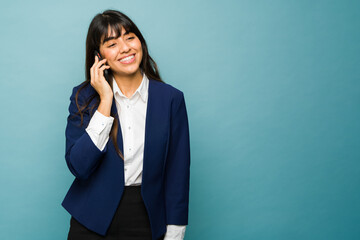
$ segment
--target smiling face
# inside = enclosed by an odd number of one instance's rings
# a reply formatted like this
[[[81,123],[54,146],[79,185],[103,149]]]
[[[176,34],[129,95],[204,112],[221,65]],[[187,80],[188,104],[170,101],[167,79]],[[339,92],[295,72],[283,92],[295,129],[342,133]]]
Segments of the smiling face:
[[[138,37],[134,33],[130,32],[126,32],[125,28],[122,26],[121,32],[121,36],[115,38],[115,34],[113,30],[110,35],[111,28],[108,29],[110,37],[105,39],[104,40],[105,36],[102,37],[100,46],[99,50],[102,57],[107,59],[106,65],[107,64],[109,65],[114,75],[123,76],[135,75],[140,73],[140,69],[139,67],[142,60],[143,55],[141,43]]]

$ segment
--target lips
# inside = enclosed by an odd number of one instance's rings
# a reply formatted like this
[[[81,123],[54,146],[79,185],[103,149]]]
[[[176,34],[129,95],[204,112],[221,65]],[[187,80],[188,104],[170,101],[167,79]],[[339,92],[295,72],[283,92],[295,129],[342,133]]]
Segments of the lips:
[[[135,55],[135,52],[134,54],[130,54],[119,59],[119,61],[123,60],[123,59],[128,57],[131,56]]]

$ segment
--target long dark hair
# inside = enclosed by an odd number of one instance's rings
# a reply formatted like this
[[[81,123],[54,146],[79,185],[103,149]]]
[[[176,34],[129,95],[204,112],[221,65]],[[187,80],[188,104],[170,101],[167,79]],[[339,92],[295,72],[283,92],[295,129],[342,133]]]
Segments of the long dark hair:
[[[78,97],[80,91],[90,84],[90,69],[94,63],[94,50],[99,51],[102,37],[108,38],[108,27],[115,32],[117,39],[121,34],[122,26],[127,31],[134,33],[140,40],[142,47],[143,56],[140,65],[141,71],[146,74],[147,77],[158,81],[163,82],[160,75],[157,65],[149,54],[146,42],[141,33],[133,21],[123,13],[116,10],[107,10],[96,15],[91,22],[88,31],[86,41],[86,58],[85,71],[86,79],[80,86],[80,87],[76,93],[75,98],[76,105],[78,109],[78,116],[80,113],[81,121],[81,126],[83,123],[83,115],[85,111],[89,109],[90,102],[95,99],[96,103],[91,106],[90,113],[91,113],[95,107],[98,107],[100,103],[100,95],[96,92],[86,100],[83,106],[79,106]],[[110,133],[110,137],[119,156],[124,160],[123,155],[120,150],[117,143],[117,135],[119,126],[118,123],[118,114],[117,113],[111,113],[111,116],[115,118]],[[112,79],[112,74],[109,68],[110,79]],[[111,87],[112,89],[112,81],[109,81]]]

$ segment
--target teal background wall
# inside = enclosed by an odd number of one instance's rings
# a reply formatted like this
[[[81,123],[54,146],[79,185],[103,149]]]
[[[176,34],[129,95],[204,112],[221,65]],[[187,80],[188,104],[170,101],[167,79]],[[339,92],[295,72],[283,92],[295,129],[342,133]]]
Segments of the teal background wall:
[[[4,1],[0,10],[0,50],[1,155],[0,180],[1,186],[0,209],[0,239],[66,239],[70,216],[60,205],[74,178],[65,164],[65,130],[68,104],[72,88],[84,80],[85,37],[92,16],[111,7],[122,11],[135,21],[147,41],[151,55],[158,64],[164,81],[184,91],[188,111],[191,135],[191,183],[189,222],[184,239],[235,240],[360,239],[360,76],[360,1],[287,1],[283,0],[265,1],[207,1],[203,0],[163,1],[20,1]]]

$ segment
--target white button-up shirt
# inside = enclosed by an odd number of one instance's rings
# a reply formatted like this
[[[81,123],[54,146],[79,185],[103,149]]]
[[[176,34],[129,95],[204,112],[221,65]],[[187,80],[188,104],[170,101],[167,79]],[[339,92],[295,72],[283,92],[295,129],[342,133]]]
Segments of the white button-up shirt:
[[[119,88],[114,78],[113,79],[113,90],[116,106],[120,120],[123,142],[124,170],[125,186],[136,185],[141,185],[142,178],[144,145],[145,129],[146,114],[148,95],[149,80],[143,72],[143,78],[141,84],[130,98],[126,97]],[[107,117],[96,110],[89,123],[86,130],[95,145],[102,151],[105,147],[109,139],[110,132],[114,119],[112,116]],[[164,240],[183,240],[185,233],[186,225],[167,225],[167,231]]]

